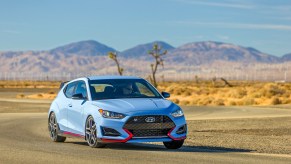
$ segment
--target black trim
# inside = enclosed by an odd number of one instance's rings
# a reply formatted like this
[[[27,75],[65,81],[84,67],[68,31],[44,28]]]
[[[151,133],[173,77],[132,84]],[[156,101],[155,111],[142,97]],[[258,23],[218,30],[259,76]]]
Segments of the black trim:
[[[115,136],[113,137],[121,136],[121,134],[116,130],[112,128],[102,127],[101,126],[102,131],[102,135],[105,136]]]
[[[60,90],[63,88],[65,84],[69,82],[70,81],[64,81],[66,82],[61,82],[59,89]]]

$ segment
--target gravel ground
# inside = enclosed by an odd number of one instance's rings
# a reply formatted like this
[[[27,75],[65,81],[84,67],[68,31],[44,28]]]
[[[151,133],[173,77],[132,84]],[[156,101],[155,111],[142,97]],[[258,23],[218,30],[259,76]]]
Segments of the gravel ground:
[[[196,120],[188,121],[188,131],[189,133],[188,138],[186,141],[186,145],[208,147],[215,149],[229,149],[233,148],[237,149],[241,149],[241,151],[248,151],[262,153],[285,154],[291,154],[291,117],[280,117],[276,118],[238,119],[216,120]]]

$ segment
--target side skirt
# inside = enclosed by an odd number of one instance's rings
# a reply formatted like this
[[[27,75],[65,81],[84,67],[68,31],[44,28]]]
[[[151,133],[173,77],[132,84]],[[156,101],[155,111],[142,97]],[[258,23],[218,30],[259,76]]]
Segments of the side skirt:
[[[61,131],[60,129],[59,134],[60,135],[66,137],[72,138],[70,137],[77,138],[81,138],[85,139],[85,136],[83,135],[70,132],[66,131]]]

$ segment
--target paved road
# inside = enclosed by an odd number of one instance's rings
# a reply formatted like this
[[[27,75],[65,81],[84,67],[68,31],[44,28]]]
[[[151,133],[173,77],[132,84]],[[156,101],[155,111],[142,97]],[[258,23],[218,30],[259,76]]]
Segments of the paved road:
[[[183,107],[186,117],[187,120],[203,120],[208,119],[206,120],[213,119],[231,119],[252,118],[258,118],[279,117],[286,117],[291,116],[291,105],[280,105],[276,106],[272,106],[268,107],[259,106],[253,107],[255,106],[241,106],[227,107],[223,106],[219,107],[219,106],[214,107],[200,106],[195,107],[191,106],[187,106]]]
[[[69,139],[64,143],[54,143],[49,140],[47,129],[47,121],[45,113],[0,113],[0,163],[86,163],[173,163],[265,163],[291,163],[291,155],[280,155],[262,154],[247,152],[237,149],[230,149],[212,150],[194,146],[190,147],[186,146],[178,150],[167,150],[162,145],[144,144],[120,144],[110,145],[102,149],[95,149],[88,147],[84,141],[77,139]],[[234,117],[245,112],[245,108],[237,108],[231,110],[238,110],[235,112],[222,108],[215,112],[207,108],[197,108],[193,110],[185,109],[187,117],[191,119],[195,119],[223,118],[231,118],[231,112]],[[277,109],[268,109],[270,113],[256,114],[256,117],[264,117],[278,114]],[[282,114],[291,114],[290,110],[281,110]],[[253,113],[261,109],[253,109],[248,115],[251,117]],[[246,113],[243,117],[247,117]]]

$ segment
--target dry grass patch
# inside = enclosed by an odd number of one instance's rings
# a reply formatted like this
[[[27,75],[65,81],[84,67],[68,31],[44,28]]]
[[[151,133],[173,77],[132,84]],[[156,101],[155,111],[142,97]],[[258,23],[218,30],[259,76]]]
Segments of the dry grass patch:
[[[181,105],[191,105],[216,106],[223,105],[227,106],[254,105],[267,105],[290,104],[291,102],[291,83],[277,83],[255,82],[240,82],[238,81],[230,82],[234,87],[228,87],[221,83],[218,83],[214,85],[209,81],[206,81],[198,83],[187,81],[189,82],[168,82],[160,83],[158,89],[161,91],[166,91],[171,93],[171,100]]]
[[[59,81],[0,81],[0,88],[59,88],[61,82]]]
[[[50,93],[38,93],[36,94],[28,94],[30,95],[19,94],[15,97],[17,98],[21,98],[34,99],[54,99],[56,96],[55,92],[54,94]]]

